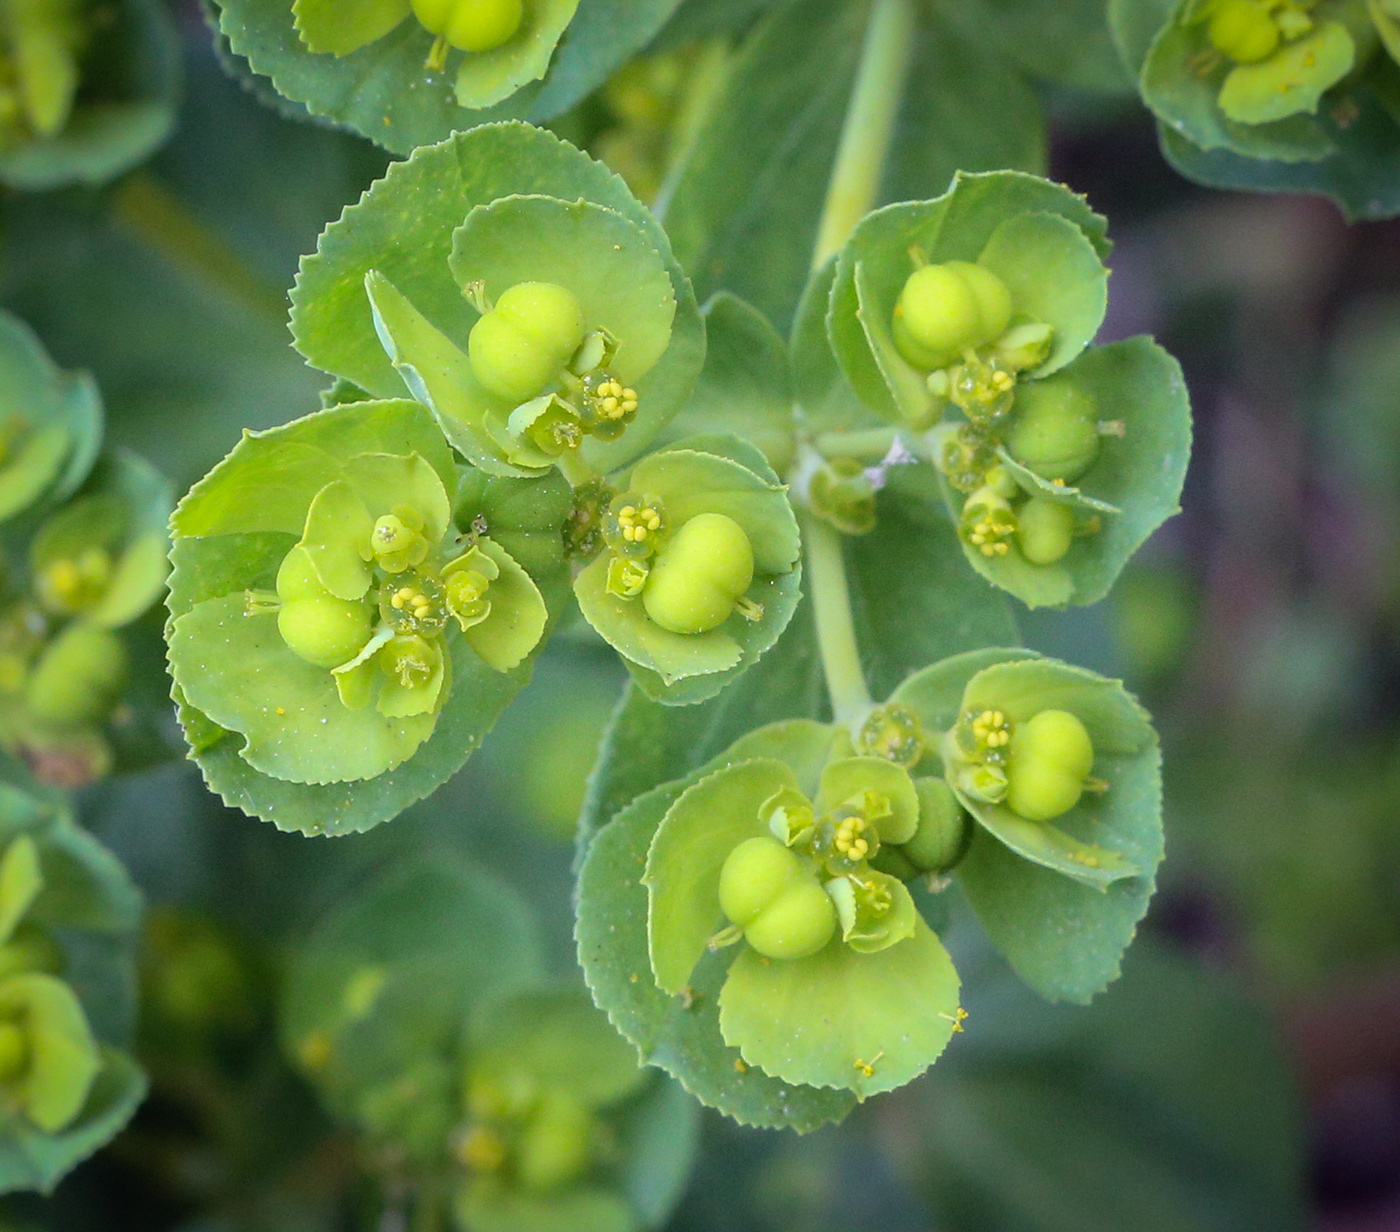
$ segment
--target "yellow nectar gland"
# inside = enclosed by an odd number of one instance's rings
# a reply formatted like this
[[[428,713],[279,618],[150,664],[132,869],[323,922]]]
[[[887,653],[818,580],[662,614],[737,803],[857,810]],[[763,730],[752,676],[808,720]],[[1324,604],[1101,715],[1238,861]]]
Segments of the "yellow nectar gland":
[[[476,1172],[496,1172],[504,1165],[506,1157],[505,1145],[499,1133],[486,1126],[474,1126],[461,1136],[457,1151],[459,1160],[468,1168]]]
[[[634,389],[624,386],[614,378],[602,382],[595,391],[596,404],[598,413],[602,418],[615,421],[623,419],[637,411],[639,403],[637,393]]]
[[[837,824],[832,846],[839,855],[854,862],[866,859],[871,853],[872,844],[867,835],[870,828],[869,824],[863,817],[853,816],[845,819]]]
[[[662,518],[660,512],[649,506],[644,505],[640,507],[628,504],[617,511],[617,522],[623,539],[627,542],[641,544],[656,537],[662,527]]]

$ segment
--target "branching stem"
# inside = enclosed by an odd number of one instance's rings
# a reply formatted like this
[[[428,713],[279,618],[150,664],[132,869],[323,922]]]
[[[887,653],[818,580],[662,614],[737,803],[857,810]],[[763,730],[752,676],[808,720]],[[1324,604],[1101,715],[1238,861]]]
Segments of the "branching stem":
[[[916,31],[913,0],[873,0],[863,48],[822,214],[812,264],[816,270],[841,248],[858,222],[875,204],[886,159],[893,137]],[[859,724],[873,705],[863,673],[850,602],[840,533],[824,522],[808,514],[803,523],[808,583],[813,603],[818,642],[834,716],[839,724]]]

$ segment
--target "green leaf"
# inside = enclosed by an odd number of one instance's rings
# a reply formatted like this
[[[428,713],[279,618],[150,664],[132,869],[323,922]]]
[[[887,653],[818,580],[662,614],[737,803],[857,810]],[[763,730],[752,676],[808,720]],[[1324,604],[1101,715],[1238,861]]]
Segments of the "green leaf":
[[[537,123],[555,118],[595,90],[619,67],[648,44],[678,6],[679,0],[579,0],[578,10],[565,35],[551,71],[533,105],[529,118]]]
[[[690,1004],[655,987],[647,944],[647,892],[640,879],[649,846],[664,814],[686,787],[678,781],[642,796],[596,835],[580,870],[576,932],[580,961],[594,997],[616,1027],[636,1045],[644,1061],[666,1070],[697,1098],[742,1123],[762,1127],[791,1127],[803,1133],[844,1117],[856,1103],[850,1092],[797,1087],[740,1064],[739,1050],[725,1046],[719,1032],[717,1000],[733,950],[705,956],[692,974]]]
[[[586,441],[581,452],[589,463],[606,471],[625,463],[646,447],[684,400],[696,378],[695,353],[684,345],[672,353],[668,348],[676,312],[676,299],[663,256],[640,227],[616,211],[584,201],[569,203],[547,196],[514,196],[476,207],[454,234],[450,266],[460,286],[481,281],[492,301],[518,282],[552,282],[570,289],[582,305],[588,330],[604,329],[619,342],[611,368],[624,384],[638,388],[639,414],[617,443]],[[479,415],[498,409],[499,400],[487,395],[490,403]]]
[[[807,279],[820,212],[850,94],[868,10],[859,0],[804,0],[784,7],[753,30],[732,63],[726,83],[671,184],[665,218],[679,256],[705,298],[723,288],[743,297],[785,330]],[[881,202],[921,196],[943,189],[955,171],[1015,167],[1039,172],[1045,166],[1044,122],[1032,91],[1000,54],[990,54],[965,39],[936,14],[920,14],[907,90],[879,194]]]
[[[952,962],[936,935],[918,918],[913,936],[874,954],[861,954],[837,939],[809,958],[784,961],[767,960],[745,945],[733,962],[720,995],[720,1025],[725,1041],[738,1047],[745,1061],[791,1083],[852,1090],[859,1099],[904,1085],[932,1065],[950,1040],[958,1021],[960,983]]]
[[[446,72],[432,73],[424,68],[434,39],[411,15],[374,41],[340,56],[312,52],[298,35],[291,5],[284,0],[223,0],[219,26],[232,51],[246,60],[253,71],[270,78],[281,94],[306,106],[312,114],[334,120],[400,155],[449,137],[454,131],[527,113],[538,88],[529,83],[544,75],[556,43],[573,14],[579,0],[533,0],[525,27],[504,45],[490,52],[451,55]]]
[[[1007,219],[994,231],[978,259],[980,264],[999,276],[1010,292],[1017,314],[1054,328],[1054,347],[1046,361],[1027,375],[1040,378],[1060,369],[1077,357],[1096,335],[1106,313],[1108,271],[1084,232],[1062,215],[1050,213],[1026,213]]]
[[[462,469],[454,502],[454,522],[464,529],[476,528],[511,554],[533,577],[544,580],[557,589],[566,585],[562,529],[573,508],[572,488],[555,470],[538,479],[503,478],[485,475],[473,469]]]
[[[487,619],[466,629],[463,636],[478,656],[498,672],[507,672],[518,666],[542,641],[550,617],[544,597],[529,574],[497,543],[482,537],[476,546],[495,563],[501,572],[491,582],[488,594],[491,610]]]
[[[830,763],[823,769],[819,791],[814,802],[819,813],[833,810],[867,791],[876,791],[887,798],[892,810],[890,815],[880,819],[877,829],[881,842],[897,844],[907,842],[917,828],[919,817],[919,799],[912,780],[905,769],[881,758],[859,756],[844,758]]]
[[[1030,214],[1058,214],[1081,231],[1100,259],[1107,256],[1106,221],[1090,209],[1085,200],[1062,186],[1014,171],[973,175],[959,174],[947,194],[933,201],[905,202],[869,214],[858,226],[839,257],[827,317],[828,332],[839,363],[860,398],[873,411],[891,420],[924,418],[932,402],[921,375],[899,355],[888,332],[895,303],[913,268],[908,251],[917,244],[934,264],[954,260],[977,261],[998,228],[1011,219]],[[1075,321],[1075,334],[1084,329],[1082,309],[1066,319]],[[1075,256],[1074,267],[1081,275],[1095,276]],[[1037,300],[1047,293],[1038,289]]]
[[[782,762],[769,758],[729,765],[691,785],[667,811],[650,846],[643,881],[649,892],[648,931],[652,969],[658,986],[667,993],[680,994],[723,919],[718,894],[720,871],[731,852],[744,840],[765,833],[759,814],[764,803],[782,790],[798,788],[791,770]]]
[[[0,944],[9,941],[15,928],[43,887],[43,880],[37,850],[32,839],[26,835],[20,835],[9,842],[0,861]]]
[[[313,52],[344,56],[386,35],[408,17],[412,11],[408,0],[295,0],[292,9],[295,27],[306,47]]]
[[[454,232],[474,208],[511,195],[547,195],[566,201],[584,200],[618,213],[639,228],[667,266],[677,307],[666,363],[679,384],[663,388],[658,371],[653,396],[659,401],[682,401],[703,361],[703,327],[689,282],[672,256],[667,235],[613,172],[551,134],[519,123],[487,125],[415,151],[406,162],[396,164],[320,236],[316,253],[303,259],[292,297],[292,329],[297,348],[318,368],[343,378],[380,397],[401,395],[404,385],[380,343],[365,288],[365,275],[376,269],[459,349],[464,351],[477,313],[463,296],[449,268]]]
[[[882,421],[862,403],[837,363],[826,328],[826,313],[836,269],[835,256],[813,273],[800,299],[793,322],[790,340],[794,393],[804,421],[816,432],[856,430],[879,426]]]
[[[418,453],[429,462],[449,492],[456,490],[457,476],[451,453],[430,415],[421,405],[404,399],[378,402],[359,402],[326,409],[263,432],[246,432],[236,447],[181,500],[170,522],[174,536],[184,537],[281,531],[301,537],[309,504],[346,461],[365,453]]]
[[[323,918],[295,952],[279,1017],[279,1033],[288,1054],[298,1059],[340,1116],[354,1116],[364,1093],[403,1077],[426,1060],[455,1058],[468,1014],[540,979],[544,971],[537,925],[515,890],[495,877],[457,859],[419,856],[403,861],[379,875]]]
[[[679,1084],[658,1074],[643,1095],[623,1110],[617,1130],[623,1160],[618,1180],[634,1213],[645,1228],[664,1226],[688,1185],[699,1144],[701,1122],[700,1107]]]
[[[473,1071],[490,1079],[508,1083],[512,1075],[522,1075],[541,1091],[568,1095],[590,1109],[606,1108],[636,1093],[649,1076],[639,1065],[635,1049],[619,1036],[589,998],[584,988],[572,986],[564,988],[524,991],[480,1010],[474,1018],[470,1040],[470,1064]]]
[[[466,457],[471,464],[492,475],[523,477],[539,472],[507,459],[504,450],[487,428],[487,410],[501,411],[503,406],[478,384],[467,354],[427,320],[382,274],[372,270],[364,280],[377,334],[389,358],[413,397],[431,410],[449,443]]]
[[[1162,27],[1153,42],[1142,70],[1140,85],[1145,103],[1167,127],[1193,144],[1207,150],[1225,150],[1251,158],[1273,159],[1293,163],[1318,161],[1336,150],[1326,126],[1307,115],[1295,115],[1269,123],[1252,124],[1233,121],[1222,111],[1218,100],[1227,72],[1227,61],[1217,55],[1218,67],[1203,77],[1192,64],[1210,48],[1204,23],[1186,24],[1182,15],[1189,0],[1182,0],[1175,20]]]
[[[101,398],[93,379],[85,373],[63,373],[49,358],[38,337],[20,319],[0,311],[0,433],[19,420],[27,434],[9,444],[17,452],[0,465],[0,521],[26,509],[47,494],[55,504],[68,496],[82,483],[97,457],[102,438],[103,414]]]
[[[1343,23],[1323,20],[1310,35],[1285,45],[1263,63],[1236,65],[1226,76],[1218,96],[1218,106],[1229,119],[1246,125],[1259,125],[1282,120],[1300,113],[1316,114],[1323,95],[1350,72],[1358,56],[1355,42]]]
[[[150,156],[168,139],[174,127],[180,80],[179,43],[170,17],[160,0],[121,0],[111,8],[111,24],[103,26],[81,68],[82,87],[69,120],[54,137],[28,140],[0,150],[0,182],[21,191],[39,192],[71,185],[104,184]]]
[[[110,1049],[102,1050],[102,1065],[79,1116],[59,1134],[45,1134],[20,1122],[0,1139],[0,1193],[34,1189],[48,1194],[71,1169],[112,1140],[128,1122],[148,1091],[144,1074],[126,1054]]]
[[[766,317],[739,298],[727,292],[719,292],[703,307],[708,341],[705,362],[692,397],[659,438],[666,445],[699,432],[725,433],[746,439],[758,447],[775,473],[786,474],[794,457],[793,392],[786,345]]]
[[[1115,47],[1125,68],[1136,82],[1141,73],[1153,42],[1162,28],[1173,16],[1180,0],[1108,0],[1108,24]]]
[[[1374,81],[1362,81],[1349,94],[1360,113],[1342,128],[1325,111],[1316,121],[1329,135],[1336,152],[1314,162],[1286,162],[1243,156],[1226,149],[1204,149],[1164,125],[1159,128],[1163,153],[1176,170],[1193,181],[1215,188],[1261,192],[1298,192],[1320,194],[1332,199],[1350,221],[1385,218],[1400,214],[1400,148],[1395,141],[1396,121]]]
[[[989,937],[1026,982],[1048,999],[1086,1002],[1117,977],[1122,956],[1146,910],[1162,854],[1160,755],[1148,717],[1117,683],[1073,667],[1018,652],[989,650],[950,659],[914,676],[890,698],[915,709],[929,732],[949,731],[963,709],[1000,708],[1019,721],[1043,709],[1066,709],[1076,714],[1090,731],[1095,751],[1094,774],[1111,784],[1104,796],[1084,800],[1058,823],[1078,843],[1090,842],[1125,857],[1142,875],[1103,886],[1082,883],[1022,857],[996,837],[996,824],[978,825],[968,853],[954,873]],[[962,800],[981,823],[987,811],[975,801]]]

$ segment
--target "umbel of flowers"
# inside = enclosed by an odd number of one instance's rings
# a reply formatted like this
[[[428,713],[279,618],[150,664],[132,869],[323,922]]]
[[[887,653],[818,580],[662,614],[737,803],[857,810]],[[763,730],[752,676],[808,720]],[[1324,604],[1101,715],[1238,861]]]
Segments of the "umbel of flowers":
[[[674,1063],[678,1074],[723,1109],[754,1115],[744,1085],[771,1080],[865,1096],[902,1085],[933,1063],[963,1022],[957,973],[927,915],[934,902],[926,894],[957,878],[991,937],[1026,979],[1049,997],[1086,1000],[1110,981],[1146,905],[1162,845],[1156,737],[1141,710],[1116,682],[1021,651],[981,651],[955,657],[915,674],[856,731],[798,720],[757,730],[688,779],[641,798],[599,833],[585,863],[579,933],[581,958],[599,1002],[640,1047],[656,1028],[653,1017],[680,1014],[718,978],[718,1010],[705,1048],[737,1050],[737,1066]],[[637,848],[645,851],[645,941],[630,939],[644,913],[591,906],[607,891],[625,898]],[[647,955],[659,998],[639,988],[609,954],[634,945]],[[1030,922],[1047,911],[1074,914],[1080,929],[1051,936]]]
[[[224,463],[191,492],[176,511],[177,569],[182,562],[196,591],[186,603],[181,578],[176,581],[169,636],[172,673],[182,702],[219,727],[243,737],[240,757],[261,773],[296,783],[319,784],[374,778],[406,761],[429,738],[453,693],[456,673],[470,662],[503,674],[518,666],[540,641],[548,617],[537,585],[509,552],[474,523],[461,531],[452,518],[459,470],[426,410],[404,403],[353,403],[243,441]]]
[[[917,448],[937,466],[970,564],[1031,606],[1091,602],[1101,597],[1142,539],[1176,509],[1185,463],[1160,466],[1162,455],[1184,458],[1190,430],[1185,389],[1175,362],[1146,338],[1089,348],[1106,314],[1107,248],[1103,221],[1067,189],[1016,172],[958,177],[949,193],[935,201],[898,204],[872,214],[859,225],[839,259],[827,318],[833,346],[851,382],[869,407],[905,427]]]

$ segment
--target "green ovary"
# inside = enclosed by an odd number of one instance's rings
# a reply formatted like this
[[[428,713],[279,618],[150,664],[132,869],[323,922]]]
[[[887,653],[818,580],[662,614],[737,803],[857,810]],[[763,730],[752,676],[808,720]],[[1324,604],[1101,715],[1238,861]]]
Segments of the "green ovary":
[[[362,649],[371,636],[371,610],[366,603],[326,597],[299,599],[284,604],[277,612],[278,630],[289,649],[300,658],[319,667],[332,668],[347,662]]]
[[[761,836],[741,842],[727,858],[720,874],[719,902],[727,918],[744,931],[745,939],[758,953],[773,959],[799,959],[823,949],[837,928],[836,908],[810,869],[801,858],[773,837]]]
[[[1065,503],[1038,497],[1027,501],[1019,510],[1016,540],[1023,556],[1033,564],[1042,565],[1055,563],[1066,555],[1072,543],[1075,532],[1076,520],[1074,510]]]
[[[1262,0],[1222,0],[1211,15],[1208,27],[1208,38],[1215,48],[1238,63],[1254,63],[1268,58],[1277,48],[1281,40],[1281,31],[1272,16],[1273,5]]]
[[[954,261],[939,265],[928,265],[914,271],[905,283],[893,311],[892,331],[898,349],[907,361],[924,371],[942,367],[956,359],[966,348],[981,346],[996,340],[1007,328],[1012,313],[1011,294],[997,275],[972,262]]]
[[[552,283],[530,282],[513,285],[500,297],[493,309],[478,320],[468,338],[468,351],[473,373],[482,386],[498,397],[519,405],[541,394],[557,378],[581,344],[586,328],[583,310],[576,297],[567,289]]]
[[[703,512],[687,521],[661,550],[647,578],[642,597],[647,614],[659,627],[678,634],[699,634],[718,627],[734,612],[737,603],[753,582],[754,557],[751,543],[742,527],[727,515]]]
[[[1096,403],[1090,395],[1070,382],[1052,379],[1021,386],[1016,395],[1014,416],[1007,438],[1007,449],[1014,459],[1044,479],[1069,483],[1081,477],[1097,461],[1100,445]]]
[[[1008,785],[1005,802],[1012,811],[1029,821],[1049,821],[1069,811],[1078,803],[1086,787],[1094,759],[1092,740],[1082,721],[1072,713],[1061,710],[1044,710],[1018,726],[1013,734],[1007,771]]]
[[[475,52],[489,51],[507,42],[521,26],[524,14],[523,0],[412,0],[413,13],[429,32],[444,39],[449,46],[462,51]]]

